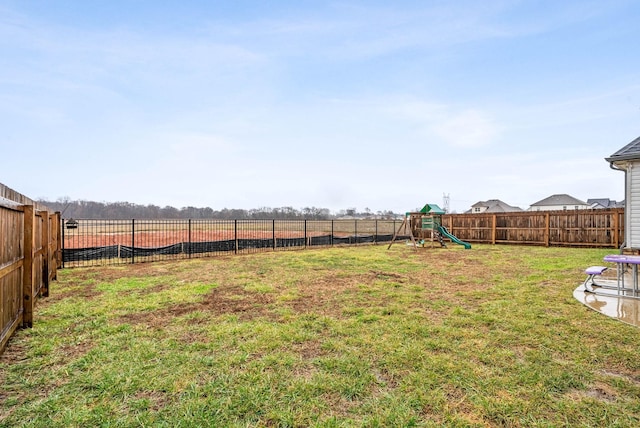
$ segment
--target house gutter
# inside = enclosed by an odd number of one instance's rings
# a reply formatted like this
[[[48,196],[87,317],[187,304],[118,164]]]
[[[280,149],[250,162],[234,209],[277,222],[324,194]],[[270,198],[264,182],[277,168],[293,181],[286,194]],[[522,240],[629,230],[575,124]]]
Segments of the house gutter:
[[[624,172],[625,176],[624,180],[625,186],[625,193],[624,191],[625,199],[625,222],[626,220],[626,209],[627,187],[628,187],[627,180],[627,169],[623,169],[615,165],[613,161],[610,161],[610,168],[617,171],[621,171]],[[619,251],[621,255],[626,245],[626,241],[624,239],[621,245],[620,244]],[[626,236],[626,231],[625,233],[625,238]]]

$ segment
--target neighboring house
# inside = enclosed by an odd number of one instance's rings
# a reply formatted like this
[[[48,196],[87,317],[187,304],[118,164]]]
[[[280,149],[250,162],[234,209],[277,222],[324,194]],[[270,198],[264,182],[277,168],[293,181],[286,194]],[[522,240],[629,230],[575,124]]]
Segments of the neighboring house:
[[[566,194],[556,194],[548,197],[533,204],[529,207],[528,211],[540,211],[563,210],[585,209],[589,209],[590,205],[585,202]]]
[[[493,199],[485,201],[480,201],[471,206],[471,209],[465,213],[495,213],[512,212],[516,212],[523,211],[521,208],[512,206],[500,200],[496,199]]]
[[[625,172],[625,230],[624,247],[630,249],[640,249],[640,213],[640,136],[604,160],[610,163],[611,168]]]
[[[615,200],[611,200],[607,198],[595,198],[591,199],[587,199],[587,204],[593,209],[621,208],[624,207],[624,201],[620,202],[616,202]]]

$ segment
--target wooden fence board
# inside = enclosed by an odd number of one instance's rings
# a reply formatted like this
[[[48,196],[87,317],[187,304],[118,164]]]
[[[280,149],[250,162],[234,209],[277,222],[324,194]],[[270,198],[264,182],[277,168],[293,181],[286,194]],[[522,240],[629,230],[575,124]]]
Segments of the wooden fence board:
[[[4,348],[8,340],[18,326],[22,325],[22,267],[23,215],[22,208],[12,201],[2,198],[0,206],[0,234],[3,238],[0,244],[0,353]]]
[[[39,296],[48,296],[51,281],[57,277],[57,270],[61,263],[59,213],[49,213],[45,207],[18,193],[0,183],[0,256],[0,353],[4,350],[11,336],[18,327],[32,327],[34,306]]]
[[[23,327],[31,327],[33,322],[34,288],[34,244],[35,239],[34,235],[35,229],[35,210],[33,206],[25,206],[24,215],[24,251],[23,256],[24,260],[23,273],[23,287],[22,291],[23,299]]]
[[[592,210],[576,210],[533,212],[495,213],[449,214],[443,216],[443,223],[453,235],[464,241],[479,243],[502,244],[522,244],[552,246],[565,246],[619,248],[623,241],[624,233],[624,209]]]
[[[0,321],[1,325],[0,336],[0,352],[3,350],[12,334],[18,327],[22,326],[23,321],[22,288],[22,267],[12,271],[0,278],[0,298],[2,303],[0,306]],[[19,283],[20,287],[14,285]]]

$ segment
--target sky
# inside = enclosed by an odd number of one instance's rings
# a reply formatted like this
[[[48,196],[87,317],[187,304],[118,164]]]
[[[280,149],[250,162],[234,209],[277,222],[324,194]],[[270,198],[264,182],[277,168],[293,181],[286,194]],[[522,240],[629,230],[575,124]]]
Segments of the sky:
[[[634,0],[494,1],[360,1],[228,1],[206,0],[158,1],[0,0],[0,182],[34,199],[68,198],[106,202],[222,208],[309,207],[404,212],[431,203],[441,205],[448,194],[451,212],[463,212],[477,202],[495,198],[523,209],[553,194],[568,194],[584,201],[590,198],[624,199],[624,173],[612,170],[604,159],[640,136],[640,3]]]

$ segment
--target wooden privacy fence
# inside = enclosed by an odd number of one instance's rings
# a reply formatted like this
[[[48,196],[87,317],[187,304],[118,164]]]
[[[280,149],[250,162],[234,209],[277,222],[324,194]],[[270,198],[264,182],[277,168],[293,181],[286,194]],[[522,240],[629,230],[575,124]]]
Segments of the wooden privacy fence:
[[[618,248],[622,245],[624,238],[624,208],[615,209],[581,210],[546,211],[499,213],[459,214],[443,215],[443,224],[454,235],[463,241],[494,244],[527,244],[531,245]]]
[[[48,295],[50,282],[56,278],[60,257],[60,240],[59,213],[50,213],[42,206],[0,184],[0,353],[3,351],[10,337],[18,327],[32,327],[34,307],[39,297]]]

